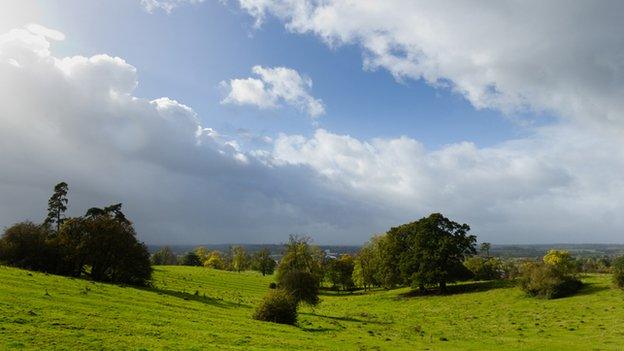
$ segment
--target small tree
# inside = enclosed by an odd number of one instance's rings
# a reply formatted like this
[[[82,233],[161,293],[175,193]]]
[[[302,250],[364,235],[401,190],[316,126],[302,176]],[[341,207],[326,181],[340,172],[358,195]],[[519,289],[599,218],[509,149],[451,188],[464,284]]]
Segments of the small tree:
[[[319,303],[319,283],[316,277],[309,272],[297,270],[290,270],[279,278],[279,287],[292,295],[297,303],[304,302],[314,306]]]
[[[254,313],[253,318],[258,320],[276,323],[295,325],[297,318],[297,302],[288,292],[280,289],[273,290],[270,290],[257,307]]]
[[[223,258],[221,253],[220,252],[215,250],[215,251],[210,252],[210,254],[209,254],[204,262],[204,266],[209,268],[218,269],[222,270],[226,268],[226,265]]]
[[[202,266],[202,263],[200,258],[194,251],[190,251],[182,257],[181,262],[182,265],[189,266]]]
[[[501,260],[497,258],[486,258],[478,256],[473,256],[466,259],[464,264],[473,274],[475,280],[490,280],[501,279],[503,272],[503,264]]]
[[[613,278],[615,283],[617,287],[624,289],[624,256],[620,256],[614,260],[612,264],[613,270]]]
[[[276,262],[271,256],[269,249],[264,248],[254,254],[252,260],[252,269],[258,271],[264,276],[273,274],[276,266]]]
[[[562,250],[555,250],[553,249],[548,251],[546,255],[543,257],[543,261],[545,264],[557,267],[565,273],[573,273],[575,270],[575,264],[574,260],[568,251]]]
[[[64,214],[67,209],[68,199],[67,200],[68,187],[67,183],[63,182],[57,184],[54,188],[54,193],[50,198],[48,202],[48,214],[43,224],[49,225],[55,227],[56,232],[58,232],[64,218]]]
[[[379,283],[376,277],[376,274],[380,264],[374,243],[375,243],[375,239],[373,239],[362,248],[354,260],[354,268],[352,276],[355,285],[364,288],[364,290],[371,286],[378,286]]]
[[[309,237],[301,237],[291,235],[285,249],[284,254],[279,264],[277,271],[277,280],[281,281],[282,276],[291,271],[307,272],[314,276],[315,280],[320,284],[324,274],[324,269],[323,265],[324,255],[322,251],[317,247],[310,244],[311,240]]]
[[[354,283],[352,278],[354,270],[354,262],[353,257],[347,254],[343,254],[340,258],[330,261],[328,265],[327,274],[329,280],[333,285],[334,287],[339,286],[344,290],[350,290],[354,288]]]
[[[237,272],[240,272],[247,269],[249,262],[249,257],[245,249],[241,246],[236,246],[231,249],[231,269]]]
[[[31,222],[22,222],[13,225],[5,230],[0,241],[0,262],[16,267],[53,273],[58,273],[59,266],[61,259],[56,246],[50,239],[52,234],[49,227],[37,225]]]
[[[154,265],[177,265],[178,263],[177,257],[168,245],[160,249],[151,256],[151,263]]]

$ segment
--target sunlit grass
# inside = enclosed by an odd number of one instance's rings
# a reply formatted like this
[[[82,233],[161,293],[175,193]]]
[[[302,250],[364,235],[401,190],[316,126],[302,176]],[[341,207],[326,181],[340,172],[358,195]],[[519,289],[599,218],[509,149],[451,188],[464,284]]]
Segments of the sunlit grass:
[[[386,349],[474,350],[527,349],[560,350],[623,349],[624,338],[624,292],[612,288],[609,275],[586,276],[587,287],[577,296],[555,300],[541,300],[525,297],[520,290],[508,284],[475,283],[461,290],[465,292],[447,296],[411,296],[406,289],[349,294],[324,294],[320,305],[315,308],[305,307],[301,309],[299,325],[295,327],[255,321],[250,318],[254,306],[266,292],[272,279],[253,272],[236,273],[212,270],[198,267],[158,267],[155,273],[154,288],[141,289],[111,285],[32,272],[0,266],[0,349],[122,349],[126,350],[195,349],[288,349],[331,350]]]

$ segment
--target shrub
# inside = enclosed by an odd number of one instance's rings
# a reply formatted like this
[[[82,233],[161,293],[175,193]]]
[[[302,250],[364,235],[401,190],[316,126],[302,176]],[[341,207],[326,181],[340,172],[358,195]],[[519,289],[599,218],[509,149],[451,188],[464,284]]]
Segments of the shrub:
[[[319,282],[313,274],[304,271],[292,270],[283,275],[279,281],[279,287],[292,295],[297,303],[302,301],[315,306],[319,301]]]
[[[191,251],[190,251],[182,257],[181,262],[182,265],[189,266],[201,266],[202,264],[200,257],[195,252]]]
[[[613,264],[612,264],[614,283],[620,288],[624,289],[624,256],[621,256],[614,260]]]
[[[48,226],[42,225],[37,225],[31,222],[20,222],[6,229],[0,241],[0,261],[13,266],[52,273],[57,273],[60,268],[60,263],[61,259],[57,247],[51,239],[53,235]]]
[[[464,264],[473,274],[475,280],[492,280],[501,279],[503,272],[502,265],[502,261],[497,258],[485,258],[478,256],[474,256],[467,259]]]
[[[269,289],[275,289],[277,288],[277,284],[275,282],[271,282],[269,285]]]
[[[293,296],[286,291],[279,289],[271,290],[264,298],[257,307],[252,318],[258,320],[277,323],[295,325],[297,318],[297,303]]]
[[[541,263],[528,263],[523,268],[520,280],[520,285],[521,289],[531,296],[549,299],[562,297],[572,295],[582,287],[582,282],[572,274],[566,274],[565,270],[558,266]]]

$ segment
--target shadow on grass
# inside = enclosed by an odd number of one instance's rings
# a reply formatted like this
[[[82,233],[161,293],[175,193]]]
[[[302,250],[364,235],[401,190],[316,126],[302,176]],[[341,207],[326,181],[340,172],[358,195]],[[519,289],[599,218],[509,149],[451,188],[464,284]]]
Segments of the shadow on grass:
[[[609,288],[611,287],[593,283],[589,283],[583,282],[583,284],[580,290],[572,295],[579,296],[585,295],[589,295],[611,289]]]
[[[424,291],[418,290],[413,290],[399,295],[399,298],[406,298],[422,296],[449,295],[463,294],[481,292],[487,291],[495,289],[506,288],[515,286],[515,282],[508,280],[496,280],[492,281],[482,281],[461,283],[448,285],[445,292],[441,292],[438,288],[428,289]]]
[[[215,298],[208,296],[196,294],[192,294],[185,292],[165,289],[161,289],[153,287],[139,287],[138,289],[151,292],[156,293],[160,295],[165,295],[174,297],[182,299],[186,301],[194,301],[199,302],[213,306],[223,308],[235,308],[242,307],[251,308],[251,306],[247,304],[237,303]]]
[[[391,324],[392,322],[372,320],[370,319],[363,319],[347,316],[331,316],[323,315],[315,313],[301,313],[299,314],[305,315],[312,316],[339,321],[359,323],[363,323],[374,324],[384,325]]]

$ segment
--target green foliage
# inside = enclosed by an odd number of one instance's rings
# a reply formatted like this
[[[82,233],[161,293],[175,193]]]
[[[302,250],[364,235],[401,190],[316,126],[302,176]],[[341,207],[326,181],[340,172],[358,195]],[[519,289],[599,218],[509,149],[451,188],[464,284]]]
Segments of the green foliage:
[[[177,257],[170,247],[166,246],[160,249],[151,256],[151,263],[154,265],[175,265],[179,263]]]
[[[355,265],[353,257],[347,254],[345,254],[340,257],[341,258],[330,260],[327,265],[327,269],[326,273],[327,277],[334,287],[340,287],[344,290],[352,290],[355,286],[353,279],[354,265]]]
[[[364,288],[364,290],[370,287],[380,285],[376,278],[376,273],[380,263],[379,262],[377,253],[374,244],[374,240],[370,240],[366,245],[364,245],[354,260],[354,267],[352,277],[355,286]]]
[[[51,197],[48,202],[48,214],[43,224],[51,226],[54,225],[57,233],[64,218],[63,215],[67,209],[68,199],[67,200],[68,187],[67,183],[61,182],[54,187],[54,191]]]
[[[624,289],[624,256],[620,256],[613,261],[613,280],[617,287]]]
[[[281,281],[283,276],[289,272],[293,271],[310,273],[320,285],[324,274],[324,253],[316,246],[311,245],[311,239],[308,237],[302,237],[291,235],[287,244],[282,258],[278,266],[277,273],[277,280]]]
[[[190,266],[202,266],[202,262],[200,258],[194,251],[190,251],[183,256],[180,262],[181,265]]]
[[[122,221],[116,216],[110,212],[97,215],[70,219],[64,222],[60,229],[58,236],[59,245],[65,257],[65,264],[73,268],[73,275],[88,274],[93,280],[140,285],[146,285],[151,277],[151,269],[149,252],[144,244],[137,241],[134,229],[129,221]]]
[[[275,260],[271,256],[269,249],[264,248],[254,254],[252,258],[251,268],[256,271],[260,272],[263,276],[266,275],[270,275],[274,273],[275,268],[277,264]]]
[[[471,271],[475,280],[493,280],[502,278],[504,272],[503,267],[503,263],[501,259],[497,258],[486,258],[478,256],[473,256],[468,258],[464,261],[464,265]]]
[[[468,234],[470,227],[466,224],[460,224],[447,219],[439,213],[435,213],[418,221],[393,228],[388,232],[388,236],[402,242],[402,248],[398,264],[404,281],[423,290],[426,286],[439,285],[441,291],[445,290],[447,283],[470,278],[471,274],[462,263],[466,257],[476,253],[475,247],[476,237]]]
[[[540,263],[526,263],[522,270],[522,274],[520,278],[520,286],[522,290],[530,296],[550,299],[563,297],[575,294],[582,286],[582,283],[575,275],[569,274],[565,267],[554,264]]]
[[[276,323],[293,325],[296,324],[297,318],[297,301],[288,292],[281,289],[277,289],[273,290],[270,290],[257,307],[252,317],[257,320]]]
[[[315,276],[310,272],[297,270],[291,270],[280,276],[278,283],[279,288],[284,290],[291,294],[297,303],[302,302],[308,303],[310,305],[317,305],[319,301],[318,293],[319,295],[319,282]]]
[[[22,222],[13,225],[5,230],[0,241],[0,261],[13,266],[52,273],[59,273],[60,253],[52,238],[53,234],[47,225],[37,225],[31,222]]]
[[[575,271],[576,266],[574,260],[568,251],[562,250],[558,250],[550,249],[547,253],[543,258],[543,262],[548,265],[555,266],[562,271],[571,273]]]
[[[218,269],[222,270],[226,269],[226,264],[221,253],[220,252],[215,250],[216,251],[211,251],[206,258],[203,263],[204,266],[208,268]]]
[[[250,258],[245,249],[241,246],[235,246],[231,248],[231,270],[238,272],[245,270],[249,267]]]

